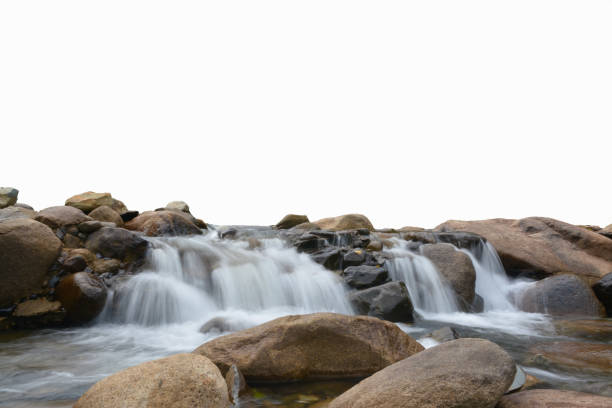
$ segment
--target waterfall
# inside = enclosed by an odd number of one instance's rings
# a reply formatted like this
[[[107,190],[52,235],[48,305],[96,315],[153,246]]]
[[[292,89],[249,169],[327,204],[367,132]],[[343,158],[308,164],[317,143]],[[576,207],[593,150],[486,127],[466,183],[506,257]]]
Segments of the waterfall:
[[[323,311],[352,314],[353,310],[347,298],[345,286],[338,276],[311,260],[308,255],[298,253],[276,238],[261,239],[253,249],[253,241],[220,240],[215,232],[202,237],[149,238],[152,248],[149,252],[145,270],[116,285],[112,300],[108,302],[104,317],[112,322],[154,325],[199,321],[221,316],[242,328],[257,324],[281,315],[310,313]]]

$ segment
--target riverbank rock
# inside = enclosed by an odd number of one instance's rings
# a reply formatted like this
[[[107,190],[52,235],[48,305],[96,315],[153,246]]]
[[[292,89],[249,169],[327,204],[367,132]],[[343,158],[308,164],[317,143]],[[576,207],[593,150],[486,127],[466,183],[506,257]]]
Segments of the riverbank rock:
[[[471,260],[468,255],[460,251],[457,251],[453,245],[446,243],[441,243],[437,244],[426,244],[421,247],[422,254],[430,260],[435,266],[438,271],[448,282],[460,301],[466,309],[473,304],[475,295],[475,289],[476,273]]]
[[[521,295],[519,301],[519,306],[521,310],[534,313],[542,313],[557,316],[591,316],[596,317],[605,316],[605,311],[602,305],[598,300],[590,286],[577,276],[569,274],[559,274],[534,283],[527,287]]]
[[[292,228],[301,224],[309,223],[309,218],[305,215],[288,214],[280,221],[276,224],[276,228],[281,229],[288,229]]]
[[[612,273],[609,273],[600,280],[593,285],[593,290],[597,297],[605,307],[608,316],[612,316]]]
[[[359,289],[363,289],[381,285],[389,280],[388,272],[384,267],[368,265],[362,265],[358,266],[352,266],[345,268],[341,275],[349,286]]]
[[[202,234],[201,230],[194,222],[195,219],[188,214],[176,211],[171,211],[164,210],[160,211],[148,211],[141,214],[125,224],[125,228],[132,230],[143,232],[146,236],[174,236]]]
[[[76,225],[87,221],[91,221],[92,219],[80,210],[69,206],[53,206],[39,211],[35,218],[38,221],[54,229]]]
[[[121,227],[124,223],[120,215],[114,210],[108,206],[104,205],[98,207],[90,212],[89,215],[92,219],[97,220],[103,222],[113,222],[116,226]]]
[[[597,374],[612,374],[612,345],[599,343],[573,342],[549,342],[537,344],[531,347],[528,352],[529,356],[525,359],[525,364],[549,368],[560,368],[566,371],[583,372]]]
[[[97,193],[89,191],[81,194],[76,195],[67,199],[65,205],[77,208],[85,213],[89,213],[98,207],[103,205],[108,206],[112,208],[114,204],[116,207],[118,203],[114,203],[112,197],[110,193]]]
[[[132,262],[143,257],[148,247],[148,242],[143,238],[137,234],[122,228],[104,227],[89,235],[85,243],[86,248],[96,254],[100,254],[105,257],[119,259],[128,262]]]
[[[598,395],[565,390],[543,389],[537,389],[506,395],[500,400],[496,408],[552,408],[556,407],[563,408],[608,408],[612,406],[612,398]]]
[[[359,214],[348,214],[335,217],[325,218],[312,222],[323,230],[340,231],[346,230],[367,229],[374,232],[374,228],[372,224],[366,216]]]
[[[17,201],[19,191],[17,189],[9,187],[0,187],[0,209],[11,206],[15,205]]]
[[[210,408],[230,408],[227,386],[217,367],[208,359],[202,356],[193,354],[178,354],[172,356],[144,363],[124,370],[105,378],[92,386],[75,404],[73,408],[191,408],[195,407]]]
[[[13,320],[16,326],[23,329],[31,329],[36,328],[57,326],[64,322],[65,313],[61,306],[61,303],[57,301],[50,301],[43,297],[26,301],[18,304],[12,315]]]
[[[422,346],[392,323],[366,316],[351,316],[329,313],[314,314],[283,317],[252,328],[217,338],[202,345],[193,352],[209,357],[225,373],[233,363],[237,366],[249,382],[289,382],[299,380],[320,380],[365,377],[387,366],[423,350]]]
[[[330,404],[329,408],[380,408],[413,407],[418,408],[451,407],[492,408],[508,389],[514,378],[516,366],[513,360],[502,348],[487,340],[470,338],[451,341],[428,349],[387,367],[362,381],[338,397]]]
[[[23,297],[40,291],[48,270],[60,254],[62,244],[50,228],[43,224],[27,218],[19,218],[0,221],[0,307],[8,307]]]
[[[510,275],[540,278],[563,272],[570,272],[596,281],[612,271],[612,240],[584,228],[549,218],[539,217],[532,217],[517,220],[507,219],[495,219],[479,221],[448,221],[436,227],[436,231],[465,231],[480,235],[485,238],[495,247],[506,270]]]
[[[25,218],[34,219],[37,213],[35,211],[21,207],[14,206],[10,206],[0,210],[0,221],[2,220],[18,218]]]
[[[91,274],[84,272],[77,272],[62,279],[56,289],[56,296],[66,311],[66,317],[70,323],[85,323],[95,318],[103,310],[107,296],[107,290],[104,284],[96,277]]]
[[[394,322],[414,322],[413,314],[414,310],[409,294],[404,282],[398,281],[393,281],[374,287],[354,292],[350,294],[350,300],[361,315],[363,314]]]

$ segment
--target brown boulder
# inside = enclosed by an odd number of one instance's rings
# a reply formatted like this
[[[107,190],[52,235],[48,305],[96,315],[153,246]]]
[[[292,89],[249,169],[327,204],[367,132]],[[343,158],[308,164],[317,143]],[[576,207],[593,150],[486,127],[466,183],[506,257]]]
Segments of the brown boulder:
[[[508,389],[514,378],[516,366],[511,357],[497,345],[487,340],[470,338],[451,341],[428,349],[387,367],[362,381],[338,397],[330,404],[329,408],[382,408],[411,407],[418,408],[455,407],[488,408],[493,407]]]
[[[549,342],[538,344],[529,348],[527,358],[524,364],[531,365],[558,368],[568,371],[583,372],[596,374],[612,374],[612,345],[599,343],[571,342]]]
[[[572,408],[608,408],[612,406],[612,398],[608,397],[591,394],[565,390],[543,389],[537,389],[506,395],[499,402],[496,408]]]
[[[364,377],[422,350],[422,346],[392,323],[366,316],[349,316],[331,313],[318,313],[314,314],[283,317],[258,326],[214,339],[197,348],[194,352],[209,357],[224,373],[234,363],[249,381],[262,382],[287,382],[299,380],[316,380]]]
[[[326,230],[339,231],[345,230],[366,229],[374,232],[374,228],[372,224],[366,216],[359,214],[348,214],[335,217],[326,218],[315,221],[313,223],[322,229]]]
[[[563,272],[569,272],[596,280],[608,273],[612,272],[612,240],[586,229],[549,218],[539,217],[532,217],[518,220],[504,219],[495,219],[479,221],[448,221],[436,227],[436,231],[464,231],[474,233],[484,237],[495,247],[507,272],[512,275],[522,275],[541,277]]]
[[[519,301],[519,306],[521,310],[534,313],[542,313],[557,316],[592,316],[594,317],[605,316],[605,310],[602,304],[598,300],[590,286],[577,276],[569,274],[559,274],[534,283],[527,287],[520,296]]]
[[[75,403],[74,408],[189,408],[195,407],[208,408],[230,408],[227,386],[217,367],[209,360],[203,356],[186,353],[151,361],[123,370],[96,383]]]
[[[122,201],[112,198],[112,203],[110,206],[111,210],[112,209],[120,215],[124,214],[128,212],[128,210],[124,203]]]
[[[55,206],[44,209],[38,212],[37,216],[35,217],[36,221],[42,222],[53,229],[79,224],[86,221],[91,221],[92,219],[86,215],[81,210],[68,206]]]
[[[476,272],[469,256],[462,252],[455,249],[453,245],[445,243],[439,243],[437,244],[426,244],[421,247],[422,254],[432,261],[439,273],[444,277],[456,294],[463,305],[467,307],[473,303],[475,295],[475,290]]]
[[[281,229],[289,229],[301,224],[309,223],[309,218],[305,215],[288,214],[284,217],[276,224],[276,228]]]
[[[139,259],[144,256],[148,247],[148,242],[143,238],[137,234],[122,228],[104,227],[89,235],[85,243],[86,248],[96,254],[100,254],[105,257],[119,259],[127,262],[131,262]]]
[[[166,210],[183,212],[186,213],[190,213],[190,211],[189,207],[187,203],[183,201],[173,201],[168,203],[165,207]]]
[[[56,301],[50,301],[43,297],[19,303],[12,315],[12,317],[17,327],[24,328],[38,328],[48,326],[53,326],[61,324],[64,320],[65,314],[60,302]]]
[[[27,218],[20,218],[0,221],[0,307],[10,306],[21,298],[40,291],[46,275],[47,271],[60,254],[62,243],[46,225]]]
[[[114,210],[111,207],[103,205],[98,207],[89,213],[89,216],[95,220],[103,222],[111,222],[115,224],[115,225],[119,227],[123,226],[123,221],[120,215]]]
[[[85,323],[96,317],[103,310],[107,296],[107,290],[104,284],[96,277],[86,272],[78,272],[63,278],[56,289],[56,296],[66,311],[66,318],[73,323]]]
[[[167,211],[148,211],[141,214],[125,224],[126,229],[143,232],[146,236],[174,236],[187,235],[202,234],[202,232],[194,222],[194,218],[188,214],[176,211]]]
[[[25,218],[34,219],[37,213],[33,210],[15,206],[11,206],[4,208],[0,209],[0,220],[19,218]]]
[[[612,339],[612,319],[596,319],[591,320],[558,320],[553,322],[557,334],[572,337],[588,338],[596,340],[607,341]]]
[[[113,202],[113,198],[112,198],[110,193],[96,193],[91,191],[80,194],[73,196],[66,200],[65,205],[77,208],[86,213],[88,213],[100,206],[105,205],[110,207],[118,205]]]

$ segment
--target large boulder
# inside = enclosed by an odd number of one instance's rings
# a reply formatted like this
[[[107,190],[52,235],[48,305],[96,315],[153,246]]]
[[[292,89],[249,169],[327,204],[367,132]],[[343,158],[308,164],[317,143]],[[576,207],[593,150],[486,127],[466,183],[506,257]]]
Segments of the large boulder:
[[[151,361],[123,370],[96,383],[76,402],[73,408],[190,408],[194,407],[211,408],[230,408],[227,386],[217,367],[208,359],[203,356],[185,353]]]
[[[13,206],[17,201],[19,191],[17,189],[9,187],[0,187],[0,209],[10,206]]]
[[[129,263],[139,259],[144,256],[148,246],[148,242],[143,238],[137,234],[122,228],[104,227],[89,235],[85,243],[86,248],[96,254],[100,254],[105,257],[119,259]]]
[[[535,313],[542,313],[557,316],[595,316],[593,317],[605,316],[605,311],[603,306],[598,300],[590,286],[579,277],[571,274],[559,274],[531,284],[519,297],[519,308],[525,311]]]
[[[511,357],[501,348],[488,340],[467,338],[451,341],[428,349],[385,368],[362,381],[338,397],[330,404],[329,408],[366,408],[375,407],[380,408],[413,407],[418,408],[453,407],[492,408],[508,389],[514,378],[516,366]]]
[[[73,323],[84,323],[89,321],[96,317],[102,310],[105,304],[107,296],[107,290],[104,284],[96,277],[89,273],[83,272],[79,272],[70,275],[62,279],[56,289],[56,296],[66,311],[66,318]]]
[[[125,227],[128,229],[142,232],[148,236],[174,236],[187,235],[202,234],[201,229],[194,223],[195,219],[188,214],[176,211],[169,211],[148,211],[141,214],[125,224]]]
[[[315,221],[313,223],[322,229],[335,231],[363,229],[367,229],[374,232],[374,228],[372,224],[366,216],[359,214],[348,214],[335,217],[326,218]]]
[[[100,206],[105,205],[110,207],[117,206],[117,203],[114,203],[113,199],[110,193],[97,193],[89,191],[81,194],[76,195],[67,199],[65,203],[66,206],[71,206],[79,209],[86,213],[88,213]]]
[[[40,291],[42,285],[45,279],[47,271],[60,254],[62,244],[50,228],[43,224],[28,218],[19,218],[0,221],[0,307],[10,306],[21,298]]]
[[[398,281],[392,281],[385,284],[351,293],[350,299],[359,313],[395,322],[414,322],[413,314],[414,310],[409,294],[404,282]]]
[[[76,225],[88,221],[93,220],[80,210],[76,208],[68,206],[53,206],[39,211],[35,218],[38,221],[47,225],[51,228],[54,229]]]
[[[612,345],[600,343],[572,342],[567,342],[558,341],[537,344],[529,348],[527,357],[525,361],[525,365],[534,365],[539,367],[560,369],[564,371],[585,372],[597,375],[612,373]]]
[[[276,224],[276,228],[281,229],[289,229],[301,224],[309,223],[309,218],[305,215],[288,214],[280,221]]]
[[[249,381],[262,382],[287,382],[301,380],[321,380],[364,377],[422,350],[422,346],[395,325],[372,317],[352,316],[329,313],[314,314],[283,317],[252,328],[217,338],[204,344],[193,352],[209,357],[224,373],[234,363]]]
[[[608,408],[612,406],[612,398],[598,395],[566,390],[544,389],[535,389],[506,395],[500,400],[496,408],[598,408]]]
[[[600,280],[593,285],[593,290],[597,297],[605,307],[608,316],[612,316],[612,273],[606,275]]]
[[[465,231],[483,236],[495,247],[507,272],[512,275],[534,276],[539,278],[562,272],[569,272],[586,277],[595,281],[612,271],[612,240],[590,230],[549,218],[533,217],[518,220],[504,219],[495,219],[479,221],[448,221],[435,228],[439,231]]]
[[[166,210],[177,211],[181,212],[190,213],[190,211],[189,207],[187,203],[183,201],[173,201],[168,203],[165,207]]]
[[[37,213],[33,210],[21,207],[15,206],[10,206],[0,210],[0,220],[19,218],[27,218],[34,219]]]
[[[344,269],[342,276],[348,285],[357,289],[364,289],[383,284],[389,280],[388,272],[386,268],[384,267],[372,265],[361,265],[359,266],[350,266]]]
[[[111,222],[120,227],[123,226],[124,223],[120,215],[114,210],[111,207],[103,205],[98,207],[90,212],[89,215],[92,219],[97,220],[103,222]]]
[[[432,261],[439,273],[448,281],[461,303],[467,306],[472,305],[475,295],[475,289],[476,273],[471,260],[468,255],[460,251],[457,251],[453,245],[446,243],[439,243],[437,244],[426,244],[421,247],[422,254]]]

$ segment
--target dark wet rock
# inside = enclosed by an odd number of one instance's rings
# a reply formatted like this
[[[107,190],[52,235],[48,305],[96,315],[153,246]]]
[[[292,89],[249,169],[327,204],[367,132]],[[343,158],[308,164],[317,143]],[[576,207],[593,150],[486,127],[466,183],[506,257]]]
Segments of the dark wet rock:
[[[102,205],[93,210],[88,215],[95,220],[103,222],[113,222],[116,226],[121,227],[124,223],[120,215],[114,210],[110,206]]]
[[[0,307],[8,307],[23,297],[40,291],[48,270],[59,256],[62,244],[50,228],[43,224],[28,218],[21,218],[0,221]]]
[[[64,322],[65,313],[61,306],[61,303],[57,301],[50,301],[43,297],[35,299],[29,300],[18,304],[12,316],[15,325],[20,328],[29,329],[44,327],[50,327],[59,325]]]
[[[17,202],[18,196],[19,191],[17,189],[10,187],[0,187],[0,210],[6,207],[13,206]]]
[[[244,376],[236,365],[232,364],[229,368],[225,376],[225,380],[228,388],[228,392],[230,401],[235,404],[239,402],[239,397],[245,393],[246,393],[248,387]]]
[[[360,314],[363,314],[394,322],[414,322],[413,314],[414,310],[408,291],[404,283],[400,281],[393,281],[382,285],[354,292],[350,294],[350,299]]]
[[[191,408],[197,407],[210,408],[229,408],[230,404],[226,382],[216,366],[208,359],[200,355],[185,353],[147,362],[128,368],[103,379],[92,386],[75,404],[74,408]]]
[[[62,279],[56,289],[56,296],[66,311],[66,319],[72,323],[85,323],[90,321],[96,317],[102,310],[105,304],[107,296],[107,290],[104,284],[97,278],[91,274],[84,272],[80,272],[70,275]]]
[[[96,254],[100,254],[105,257],[119,259],[126,262],[133,262],[143,257],[147,249],[148,245],[147,241],[137,234],[133,232],[120,228],[115,228],[105,227],[89,235],[85,244],[86,248]]]
[[[351,316],[329,313],[318,313],[314,314],[283,317],[252,328],[216,338],[204,344],[194,351],[210,358],[224,373],[233,365],[237,366],[249,382],[289,382],[299,380],[324,380],[361,377],[369,375],[393,363],[420,351],[424,348],[394,324],[370,317],[360,316]]]
[[[383,284],[389,280],[388,271],[383,267],[367,265],[362,265],[360,266],[352,266],[348,267],[343,271],[342,276],[348,285],[357,289],[363,289]]]
[[[276,224],[276,228],[281,229],[289,229],[304,223],[309,223],[309,218],[305,215],[288,214],[280,221]]]
[[[18,218],[25,218],[34,219],[37,213],[35,211],[15,206],[11,206],[4,208],[0,209],[0,221],[2,220]]]
[[[74,273],[83,271],[88,266],[86,258],[81,254],[77,253],[68,257],[63,261],[62,265],[62,269],[69,273]]]
[[[599,300],[604,306],[606,310],[607,316],[612,316],[612,273],[609,273],[601,279],[594,284],[592,288],[594,292]]]
[[[471,304],[469,308],[469,312],[474,313],[480,313],[484,312],[484,299],[480,296],[481,295],[475,294],[473,303]]]
[[[557,407],[561,408],[608,408],[612,406],[612,398],[603,396],[573,391],[548,389],[539,389],[537,390],[529,390],[507,395],[501,398],[501,399],[495,408],[553,408]]]
[[[350,266],[357,266],[362,264],[366,262],[366,251],[361,249],[353,249],[344,255],[343,260],[343,266],[347,267]]]
[[[455,407],[492,408],[508,389],[514,378],[516,366],[511,357],[501,348],[488,340],[480,339],[459,339],[430,348],[387,367],[362,381],[338,397],[330,404],[330,408],[383,408],[410,407],[419,408],[423,407],[438,408]]]
[[[335,231],[363,229],[364,228],[370,231],[374,231],[374,228],[368,218],[360,214],[350,214],[323,219],[313,222],[322,229]]]
[[[139,212],[137,211],[128,211],[120,214],[121,217],[124,222],[125,223],[135,218],[139,215]]]
[[[605,315],[605,310],[587,283],[577,276],[569,274],[559,274],[534,283],[526,289],[522,294],[519,301],[519,307],[523,310],[528,312],[549,314],[555,316],[590,316],[597,317]]]
[[[528,352],[528,356],[525,361],[525,365],[534,365],[539,367],[560,369],[567,371],[591,373],[597,375],[612,373],[612,345],[600,343],[572,342],[567,342],[557,341],[537,344],[529,348]]]
[[[35,220],[45,224],[51,228],[54,229],[76,225],[86,221],[91,221],[92,219],[86,215],[81,210],[68,206],[54,206],[42,210],[36,215]]]
[[[330,247],[316,252],[311,254],[311,258],[316,262],[322,265],[326,268],[333,271],[342,269],[344,252],[342,249]]]
[[[201,229],[195,225],[193,217],[183,212],[162,210],[163,211],[148,211],[141,214],[125,224],[126,229],[143,232],[146,236],[171,236],[194,235],[202,234]]]
[[[438,244],[426,244],[421,247],[422,254],[430,260],[435,266],[438,271],[448,282],[460,301],[461,304],[465,305],[465,310],[469,309],[469,305],[473,303],[475,295],[475,290],[476,272],[469,256],[460,251],[457,251],[453,245],[444,243]]]
[[[293,243],[298,252],[312,253],[329,246],[328,240],[312,233],[307,233],[300,236]]]
[[[104,205],[112,208],[114,204],[113,199],[110,193],[96,193],[92,191],[73,196],[66,200],[65,205],[73,207],[78,209],[84,212],[84,213],[88,213],[99,207]]]

